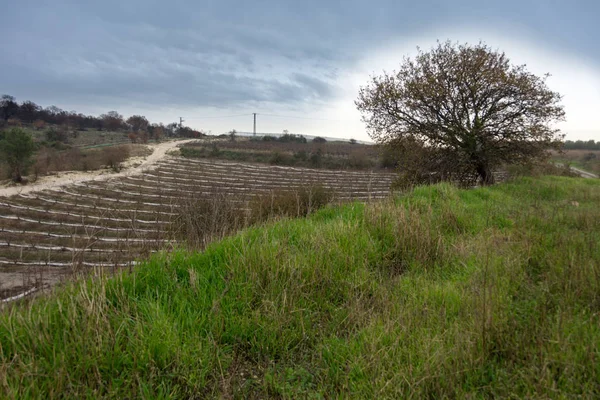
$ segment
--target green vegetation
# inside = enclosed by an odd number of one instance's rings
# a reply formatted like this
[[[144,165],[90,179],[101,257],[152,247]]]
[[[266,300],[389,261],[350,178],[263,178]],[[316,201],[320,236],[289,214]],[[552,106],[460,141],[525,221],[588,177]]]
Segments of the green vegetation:
[[[36,146],[30,134],[19,128],[12,128],[3,134],[0,140],[0,154],[3,160],[8,166],[10,173],[11,179],[16,182],[23,182],[23,177],[27,172],[32,163],[32,159]]]
[[[392,202],[368,205],[358,204],[323,209],[309,217],[250,228],[194,254],[182,250],[156,256],[130,272],[69,285],[44,298],[11,307],[0,316],[0,398],[58,397],[169,398],[244,397],[331,398],[467,398],[599,398],[600,390],[600,181],[546,176],[540,179],[524,178],[506,184],[464,191],[447,184],[418,188]]]

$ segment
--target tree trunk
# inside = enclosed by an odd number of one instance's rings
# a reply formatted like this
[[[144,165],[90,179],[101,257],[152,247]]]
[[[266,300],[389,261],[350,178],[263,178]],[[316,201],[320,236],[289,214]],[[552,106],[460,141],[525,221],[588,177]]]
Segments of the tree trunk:
[[[494,184],[494,176],[491,170],[487,164],[483,163],[478,163],[477,166],[477,172],[481,181],[481,184],[485,186]]]

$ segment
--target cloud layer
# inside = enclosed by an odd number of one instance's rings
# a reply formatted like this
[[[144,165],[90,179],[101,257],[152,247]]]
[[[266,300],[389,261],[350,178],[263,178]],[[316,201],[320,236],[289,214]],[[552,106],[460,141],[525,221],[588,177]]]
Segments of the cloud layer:
[[[600,14],[600,7],[596,1],[572,1],[550,6],[543,0],[488,2],[468,0],[456,4],[442,0],[424,2],[376,1],[325,2],[310,0],[301,2],[261,1],[252,2],[210,1],[118,1],[86,2],[59,0],[52,2],[23,0],[4,10],[0,17],[0,32],[5,39],[0,62],[0,91],[47,105],[54,104],[87,112],[101,112],[111,109],[144,111],[148,115],[168,120],[175,111],[193,113],[203,110],[216,114],[242,110],[302,112],[325,118],[323,111],[330,110],[343,122],[339,134],[353,130],[352,135],[362,135],[348,90],[356,87],[351,77],[381,70],[384,66],[365,71],[368,62],[387,48],[391,57],[399,61],[403,54],[393,54],[402,42],[430,47],[432,32],[440,39],[457,39],[456,30],[476,32],[491,45],[489,32],[493,30],[495,39],[504,35],[526,38],[528,42],[567,59],[576,59],[594,71],[600,70],[600,47],[595,42],[599,32],[594,17]],[[294,123],[302,129],[323,124]],[[333,124],[326,129],[336,130]]]

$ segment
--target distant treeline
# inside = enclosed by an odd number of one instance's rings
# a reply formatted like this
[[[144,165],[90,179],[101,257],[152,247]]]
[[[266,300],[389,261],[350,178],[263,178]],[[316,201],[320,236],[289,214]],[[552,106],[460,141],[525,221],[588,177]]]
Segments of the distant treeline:
[[[43,107],[29,100],[18,103],[14,97],[9,95],[1,95],[0,100],[0,126],[28,124],[37,129],[42,129],[49,125],[57,125],[69,130],[86,130],[90,129],[97,130],[132,132],[136,134],[146,133],[152,136],[153,134],[169,136],[199,137],[205,133],[174,123],[164,125],[160,123],[150,123],[145,116],[133,115],[126,119],[116,111],[110,111],[99,116],[87,115],[73,111],[67,111],[55,106]]]
[[[596,142],[593,140],[584,141],[580,140],[575,141],[567,140],[564,145],[564,149],[569,150],[575,149],[586,150],[600,150],[600,141]]]

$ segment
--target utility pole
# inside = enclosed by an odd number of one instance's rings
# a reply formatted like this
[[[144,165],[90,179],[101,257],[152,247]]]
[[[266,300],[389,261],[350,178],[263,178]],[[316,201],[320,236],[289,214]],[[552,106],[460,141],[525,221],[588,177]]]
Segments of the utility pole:
[[[253,113],[254,119],[253,134],[255,137],[256,135],[256,119],[257,113]]]
[[[179,125],[181,130],[182,127],[182,124],[184,121],[183,117],[179,117],[180,121]]]

